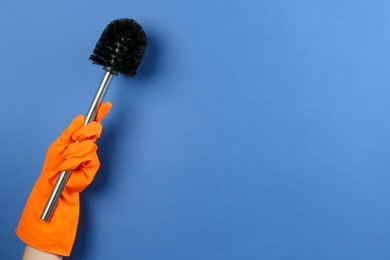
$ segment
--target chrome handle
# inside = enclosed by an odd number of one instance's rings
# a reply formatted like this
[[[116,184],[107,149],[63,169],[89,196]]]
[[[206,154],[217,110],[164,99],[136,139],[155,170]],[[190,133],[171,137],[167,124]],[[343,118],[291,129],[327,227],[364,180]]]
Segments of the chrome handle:
[[[101,104],[104,97],[113,77],[116,73],[112,71],[108,68],[105,68],[106,71],[104,75],[96,93],[94,97],[87,113],[85,117],[86,119],[84,125],[86,125],[94,120],[96,116],[98,109]],[[71,172],[70,170],[61,172],[57,180],[49,198],[43,211],[40,217],[43,220],[47,222],[49,221],[51,217],[64,188],[69,177]]]

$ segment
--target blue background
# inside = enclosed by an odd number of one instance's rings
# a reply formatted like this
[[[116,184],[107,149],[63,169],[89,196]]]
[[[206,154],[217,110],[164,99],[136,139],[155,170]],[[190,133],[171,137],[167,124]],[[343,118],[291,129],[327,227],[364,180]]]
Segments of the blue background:
[[[1,102],[0,153],[1,171],[0,194],[0,259],[20,259],[24,245],[13,233],[31,189],[40,172],[47,147],[78,113],[85,114],[103,72],[100,67],[90,64],[88,58],[105,26],[112,20],[124,17],[134,18],[143,26],[149,41],[145,58],[135,79],[115,78],[105,99],[113,102],[113,110],[104,122],[104,133],[98,144],[102,166],[92,185],[82,194],[79,230],[71,259],[165,259],[170,260],[229,259],[390,259],[390,2],[383,0],[337,1],[315,0],[308,1],[220,0],[186,1],[173,0],[157,1],[2,1],[0,9],[0,40]]]

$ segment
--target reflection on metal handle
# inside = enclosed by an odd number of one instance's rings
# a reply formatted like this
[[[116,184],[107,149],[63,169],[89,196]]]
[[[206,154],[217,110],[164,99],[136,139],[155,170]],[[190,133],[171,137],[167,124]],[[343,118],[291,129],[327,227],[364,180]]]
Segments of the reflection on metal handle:
[[[58,178],[50,196],[43,211],[41,215],[41,219],[47,222],[49,221],[55,207],[69,177],[70,173],[70,171],[63,171]]]
[[[84,125],[86,125],[94,120],[96,116],[99,107],[110,84],[112,77],[117,74],[109,69],[110,68],[105,68],[106,72],[105,73],[98,89],[93,99],[89,109],[85,118],[86,118]],[[71,171],[62,171],[56,182],[51,194],[41,215],[41,219],[47,222],[49,221],[56,205],[70,175]]]

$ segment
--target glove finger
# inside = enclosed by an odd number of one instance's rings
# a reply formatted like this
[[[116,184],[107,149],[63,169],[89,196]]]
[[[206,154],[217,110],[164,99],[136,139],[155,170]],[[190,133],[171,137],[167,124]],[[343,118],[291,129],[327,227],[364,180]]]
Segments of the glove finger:
[[[75,132],[72,136],[72,139],[75,141],[80,141],[90,139],[88,140],[96,141],[96,139],[100,137],[102,130],[102,125],[99,123],[95,121],[93,121],[87,125],[82,127]]]
[[[63,157],[66,159],[83,157],[92,152],[96,152],[97,150],[97,146],[93,141],[89,140],[84,140],[84,141],[73,143],[69,145],[66,149],[63,154]]]
[[[96,152],[92,152],[82,157],[75,157],[67,159],[63,162],[60,164],[59,169],[60,171],[69,170],[76,170],[79,168],[84,168],[93,167],[97,165],[96,160],[98,162],[97,156]]]
[[[62,171],[70,170],[74,170],[79,167],[82,163],[88,160],[90,160],[89,159],[85,157],[80,157],[82,158],[71,158],[67,159],[59,166],[59,170]]]
[[[96,153],[92,153],[90,157],[90,160],[88,160],[81,164],[78,168],[71,172],[69,179],[66,185],[66,188],[70,190],[72,192],[80,192],[86,188],[93,180],[100,166],[100,163],[98,157]]]
[[[112,103],[110,102],[106,102],[102,104],[99,108],[95,121],[100,122],[110,111],[112,107]]]
[[[65,129],[60,137],[60,138],[64,140],[71,141],[71,137],[76,131],[82,127],[85,121],[85,117],[81,115],[79,115],[74,118],[74,119],[66,129]]]

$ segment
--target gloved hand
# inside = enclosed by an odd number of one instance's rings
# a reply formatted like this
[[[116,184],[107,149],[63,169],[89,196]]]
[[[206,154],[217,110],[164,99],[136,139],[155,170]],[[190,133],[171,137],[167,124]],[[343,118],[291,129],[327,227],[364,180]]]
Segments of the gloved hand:
[[[79,193],[85,189],[92,181],[100,165],[96,151],[97,151],[96,139],[100,137],[102,129],[100,122],[111,109],[111,102],[106,102],[100,106],[95,120],[84,127],[85,116],[78,115],[72,122],[54,142],[49,146],[41,174],[32,190],[20,219],[16,232],[17,236],[27,244],[40,250],[50,253],[65,256],[69,256],[73,246],[77,230],[79,214]],[[56,206],[49,222],[45,222],[39,218],[51,193],[60,172],[65,170],[71,170],[70,176]]]

